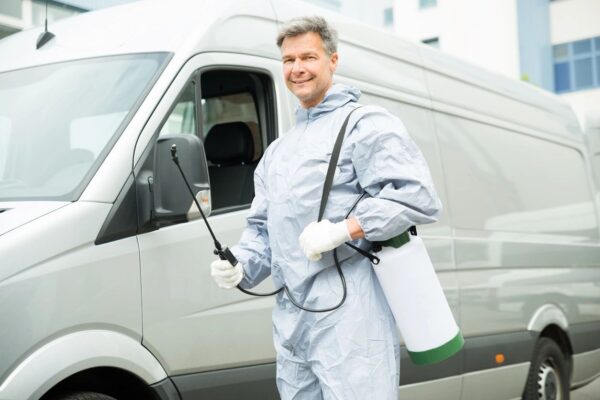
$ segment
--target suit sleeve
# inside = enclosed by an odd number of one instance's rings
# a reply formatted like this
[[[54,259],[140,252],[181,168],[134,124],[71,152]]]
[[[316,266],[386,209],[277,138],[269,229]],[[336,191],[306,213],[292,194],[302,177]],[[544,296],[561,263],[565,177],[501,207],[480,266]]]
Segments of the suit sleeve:
[[[369,241],[384,241],[405,231],[412,225],[432,223],[437,221],[442,206],[433,184],[428,166],[420,150],[410,136],[401,120],[378,107],[364,107],[368,110],[362,117],[351,132],[349,136],[352,147],[352,161],[361,187],[370,195],[358,204],[354,214]]]

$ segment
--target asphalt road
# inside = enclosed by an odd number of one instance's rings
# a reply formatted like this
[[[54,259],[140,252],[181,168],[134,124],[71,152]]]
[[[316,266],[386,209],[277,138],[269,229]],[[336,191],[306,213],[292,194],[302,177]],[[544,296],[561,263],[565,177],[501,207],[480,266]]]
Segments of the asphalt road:
[[[571,392],[571,400],[600,400],[600,377],[591,383],[579,389],[575,390]]]

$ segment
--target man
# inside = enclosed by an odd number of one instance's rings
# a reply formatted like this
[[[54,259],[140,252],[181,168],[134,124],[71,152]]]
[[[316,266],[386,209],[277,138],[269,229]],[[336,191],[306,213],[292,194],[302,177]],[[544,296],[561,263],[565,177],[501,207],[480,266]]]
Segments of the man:
[[[399,344],[394,320],[368,259],[342,244],[347,241],[368,249],[371,242],[387,240],[407,230],[411,225],[435,222],[441,207],[422,154],[407,133],[401,121],[380,107],[363,107],[352,114],[344,140],[323,221],[316,223],[327,168],[336,137],[346,116],[357,106],[360,91],[353,87],[332,83],[338,60],[336,32],[320,17],[292,19],[280,31],[277,42],[281,50],[286,87],[301,101],[296,116],[296,125],[267,149],[255,172],[255,197],[239,245],[231,249],[239,261],[236,267],[220,259],[211,264],[212,274],[220,287],[233,288],[238,284],[249,289],[271,275],[276,287],[286,285],[291,293],[304,307],[322,309],[336,305],[342,297],[342,285],[332,257],[332,250],[337,248],[347,284],[347,299],[339,309],[324,313],[311,313],[295,307],[284,293],[279,293],[273,313],[274,342],[277,353],[277,385],[282,399],[396,399],[399,382]],[[356,207],[348,219],[342,219],[364,190],[368,194]]]

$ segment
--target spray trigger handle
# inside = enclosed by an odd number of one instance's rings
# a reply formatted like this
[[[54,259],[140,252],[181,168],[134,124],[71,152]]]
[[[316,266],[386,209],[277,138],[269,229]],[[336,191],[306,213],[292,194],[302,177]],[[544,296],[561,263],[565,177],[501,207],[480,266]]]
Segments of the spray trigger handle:
[[[230,264],[234,266],[237,265],[238,261],[228,247],[223,248],[225,249],[219,250],[215,249],[215,253],[218,254],[219,258],[223,260],[227,260]]]

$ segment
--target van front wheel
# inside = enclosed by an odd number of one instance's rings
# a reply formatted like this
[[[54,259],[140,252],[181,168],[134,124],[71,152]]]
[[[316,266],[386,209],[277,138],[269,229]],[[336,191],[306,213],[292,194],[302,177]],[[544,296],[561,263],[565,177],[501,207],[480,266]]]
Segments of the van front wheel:
[[[569,386],[567,368],[565,357],[562,351],[556,342],[549,338],[541,337],[535,346],[534,355],[529,371],[525,388],[522,399],[525,400],[569,400]]]

